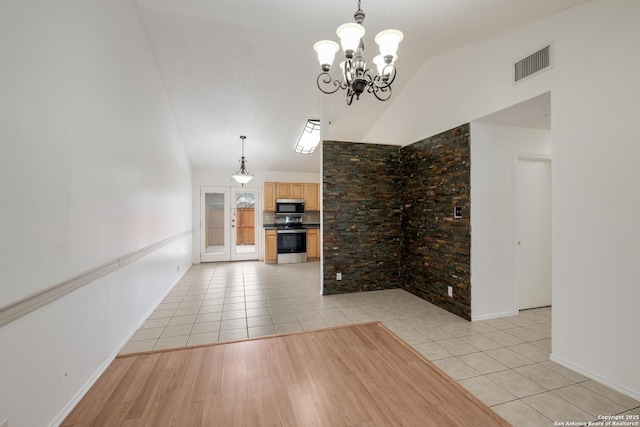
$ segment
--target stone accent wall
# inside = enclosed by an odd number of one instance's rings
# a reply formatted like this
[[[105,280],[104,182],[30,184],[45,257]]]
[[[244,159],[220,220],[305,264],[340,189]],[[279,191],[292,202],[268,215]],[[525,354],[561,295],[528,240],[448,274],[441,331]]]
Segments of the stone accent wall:
[[[466,319],[471,320],[470,261],[470,126],[466,124],[451,130],[404,147],[386,145],[325,141],[323,147],[323,215],[324,295],[401,287],[422,298]],[[453,219],[455,205],[462,208],[462,219]],[[447,296],[448,286],[453,287],[453,298]],[[342,272],[343,280],[338,282],[335,275]]]
[[[400,194],[400,146],[327,141],[323,141],[323,241],[324,295],[401,287],[401,255],[402,233],[401,227],[402,213]],[[343,280],[338,282],[335,275],[342,272]]]
[[[470,261],[471,242],[470,227],[470,126],[466,124],[402,148],[401,159],[403,174],[402,194],[403,208],[402,222],[403,236],[402,265],[403,288],[416,295],[468,320],[471,318]],[[455,205],[462,207],[462,219],[453,219]],[[453,286],[453,299],[447,296],[447,286]]]

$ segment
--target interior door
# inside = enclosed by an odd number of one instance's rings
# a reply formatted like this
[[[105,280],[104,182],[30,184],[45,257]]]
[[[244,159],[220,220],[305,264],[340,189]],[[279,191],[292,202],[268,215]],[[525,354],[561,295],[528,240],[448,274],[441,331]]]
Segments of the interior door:
[[[259,259],[258,249],[260,245],[259,234],[258,208],[259,193],[257,188],[205,187],[201,187],[201,262],[214,262]]]
[[[529,157],[516,159],[516,212],[515,225],[516,235],[515,260],[515,278],[516,294],[518,309],[524,309],[551,305],[551,162],[549,158],[540,158]]]

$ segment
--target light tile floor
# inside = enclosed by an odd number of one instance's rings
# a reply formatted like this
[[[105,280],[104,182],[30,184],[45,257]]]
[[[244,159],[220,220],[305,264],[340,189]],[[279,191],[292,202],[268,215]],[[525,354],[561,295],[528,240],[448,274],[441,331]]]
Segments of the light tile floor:
[[[259,262],[198,264],[191,268],[123,348],[121,354],[209,343],[378,320],[384,324],[515,426],[553,426],[555,422],[582,422],[597,421],[599,415],[640,415],[640,402],[634,400],[549,360],[551,345],[551,309],[545,308],[523,311],[517,316],[474,322],[468,322],[400,289],[340,295],[321,296],[319,286],[319,263],[269,265]]]

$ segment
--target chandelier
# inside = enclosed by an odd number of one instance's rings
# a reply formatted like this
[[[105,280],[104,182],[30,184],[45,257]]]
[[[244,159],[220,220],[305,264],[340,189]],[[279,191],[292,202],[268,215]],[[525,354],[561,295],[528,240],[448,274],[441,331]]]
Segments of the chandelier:
[[[244,154],[244,141],[246,138],[246,136],[240,136],[242,143],[242,155],[240,161],[240,169],[232,174],[232,178],[237,182],[241,184],[242,186],[252,180],[254,176],[246,169],[245,164],[246,162]]]
[[[336,42],[329,40],[323,40],[314,44],[322,70],[317,79],[318,88],[324,93],[329,94],[335,93],[339,89],[347,90],[346,97],[347,105],[351,105],[354,95],[357,101],[366,88],[368,93],[372,93],[378,100],[385,101],[392,97],[391,85],[395,79],[396,73],[395,61],[398,59],[396,53],[400,42],[403,38],[403,33],[395,29],[384,30],[376,35],[375,40],[380,49],[380,54],[373,58],[373,62],[377,67],[377,74],[366,68],[366,63],[364,59],[364,45],[362,39],[365,33],[365,29],[362,25],[365,15],[361,8],[361,0],[358,0],[358,9],[354,15],[355,23],[349,23],[341,25],[336,32],[341,41],[346,60],[339,65],[342,70],[342,80],[334,80],[329,72],[339,46]]]

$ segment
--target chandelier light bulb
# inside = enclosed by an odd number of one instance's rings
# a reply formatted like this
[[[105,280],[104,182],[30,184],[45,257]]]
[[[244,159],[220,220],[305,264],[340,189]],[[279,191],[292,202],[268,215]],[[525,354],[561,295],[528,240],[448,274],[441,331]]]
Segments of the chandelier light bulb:
[[[336,42],[328,40],[323,40],[314,44],[313,48],[317,53],[319,62],[323,70],[328,71],[333,63],[335,57],[335,53],[339,50],[339,46]]]
[[[345,54],[355,52],[358,47],[360,43],[361,38],[365,35],[365,29],[362,25],[355,23],[347,23],[342,25],[338,28],[336,32],[341,41],[342,48]]]
[[[392,56],[396,55],[398,48],[399,44],[403,38],[403,34],[401,31],[394,29],[389,29],[382,31],[376,35],[375,40],[378,45],[382,56]]]

